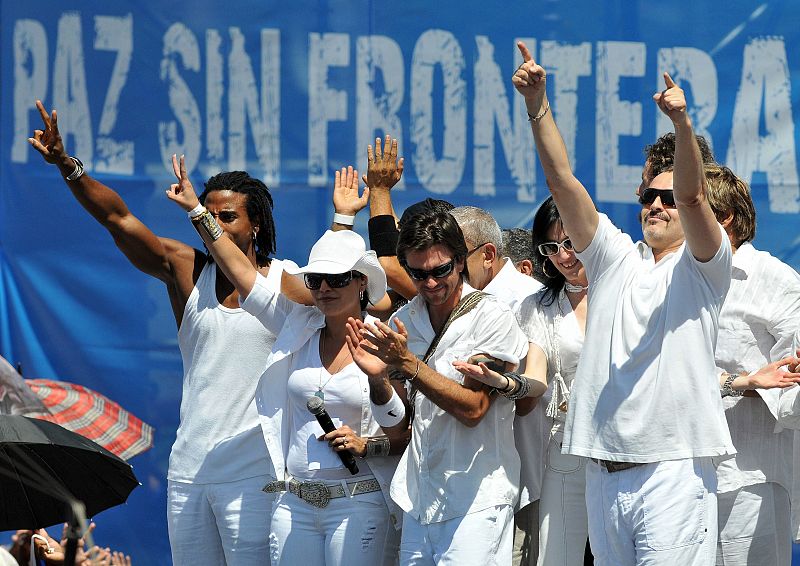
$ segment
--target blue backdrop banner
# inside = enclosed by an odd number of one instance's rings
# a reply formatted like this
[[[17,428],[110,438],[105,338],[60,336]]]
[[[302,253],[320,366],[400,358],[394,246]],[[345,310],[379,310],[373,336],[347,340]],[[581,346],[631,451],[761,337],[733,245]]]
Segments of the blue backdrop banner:
[[[786,0],[761,4],[682,0],[656,7],[645,1],[546,0],[502,3],[468,0],[393,3],[351,0],[277,2],[273,0],[198,1],[96,0],[21,2],[2,0],[0,7],[0,236],[0,353],[28,376],[80,382],[108,396],[156,427],[155,448],[131,461],[142,483],[126,506],[103,513],[98,521],[97,540],[134,554],[137,566],[166,564],[169,554],[166,530],[165,466],[177,425],[182,373],[174,320],[164,285],[135,270],[115,247],[111,238],[75,201],[54,167],[46,165],[26,140],[41,123],[34,100],[59,111],[59,125],[69,152],[81,158],[89,173],[120,192],[131,210],[157,234],[201,246],[183,212],[165,198],[171,154],[183,154],[196,187],[219,170],[244,169],[268,183],[274,195],[279,257],[305,262],[310,246],[330,223],[333,170],[351,164],[366,172],[366,145],[385,132],[397,137],[406,163],[404,178],[393,194],[398,209],[429,196],[490,209],[503,227],[530,226],[535,207],[548,195],[521,99],[509,81],[521,59],[514,42],[522,38],[547,70],[550,101],[576,172],[598,204],[622,229],[639,236],[634,193],[640,181],[644,147],[670,128],[650,97],[663,88],[662,71],[668,71],[686,90],[696,130],[708,138],[718,159],[751,183],[758,214],[757,245],[796,267],[800,262],[797,227],[800,199],[795,106],[800,105],[800,4]],[[365,235],[366,213],[355,225]]]

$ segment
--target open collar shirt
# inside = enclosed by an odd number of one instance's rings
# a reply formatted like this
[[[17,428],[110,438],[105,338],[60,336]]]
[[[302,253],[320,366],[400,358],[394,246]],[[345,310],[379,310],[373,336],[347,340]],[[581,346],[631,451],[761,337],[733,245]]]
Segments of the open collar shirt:
[[[391,496],[404,511],[422,524],[441,522],[494,506],[506,504],[514,506],[517,497],[519,476],[519,459],[514,443],[513,429],[514,403],[503,397],[495,397],[483,419],[474,427],[468,427],[419,392],[415,396],[415,415],[410,443],[403,455],[391,485]],[[463,376],[453,368],[452,361],[464,361],[474,354],[483,353],[517,365],[527,352],[527,341],[510,310],[492,296],[482,298],[474,309],[454,321],[444,335],[427,365],[448,379],[463,384]],[[417,357],[422,358],[435,336],[424,300],[418,295],[394,315],[403,322],[408,332],[408,347]],[[463,283],[462,297],[475,290]]]
[[[733,254],[731,286],[719,315],[719,334],[715,351],[716,365],[731,374],[751,372],[791,354],[793,336],[800,319],[800,276],[790,267],[766,252],[758,250],[746,242]],[[790,492],[792,483],[792,453],[793,431],[783,429],[777,422],[779,407],[780,389],[757,390],[759,397],[727,397],[723,399],[725,414],[737,455],[718,464],[718,492],[729,492],[745,486],[768,482],[777,482]]]

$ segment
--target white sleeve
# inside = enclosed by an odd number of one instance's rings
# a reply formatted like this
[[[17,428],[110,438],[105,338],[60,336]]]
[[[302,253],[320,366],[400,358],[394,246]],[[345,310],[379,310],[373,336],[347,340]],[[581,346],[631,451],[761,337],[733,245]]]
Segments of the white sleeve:
[[[254,316],[271,332],[277,335],[281,329],[288,314],[292,309],[294,304],[280,293],[283,266],[279,261],[273,260],[267,276],[257,273],[255,284],[246,298],[240,302],[242,308]]]
[[[594,285],[599,279],[628,254],[636,248],[630,237],[617,228],[605,214],[600,213],[597,229],[593,238],[589,245],[582,252],[576,252],[576,256],[584,264],[589,282]]]

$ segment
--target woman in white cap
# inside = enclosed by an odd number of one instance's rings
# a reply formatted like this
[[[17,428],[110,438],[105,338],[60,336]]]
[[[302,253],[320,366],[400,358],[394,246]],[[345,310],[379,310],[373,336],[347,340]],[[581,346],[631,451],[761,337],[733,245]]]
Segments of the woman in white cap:
[[[243,307],[278,336],[255,394],[274,479],[263,490],[276,493],[269,534],[272,564],[374,565],[395,563],[400,513],[387,493],[399,457],[388,454],[401,454],[405,446],[407,423],[405,407],[396,392],[390,399],[371,399],[370,390],[386,390],[370,386],[370,380],[352,360],[362,354],[356,341],[348,340],[348,319],[371,320],[365,311],[367,304],[383,298],[387,280],[374,252],[368,251],[362,238],[353,231],[326,232],[313,247],[306,268],[288,267],[286,272],[302,278],[311,292],[314,306],[305,306],[293,303],[280,294],[280,282],[259,274],[218,225],[213,215],[201,206],[189,181],[181,158],[180,166],[172,160],[178,182],[167,191],[167,196],[187,211],[215,261],[239,291]],[[325,434],[310,409],[321,404],[330,416],[336,430]],[[359,457],[346,468],[340,455]]]

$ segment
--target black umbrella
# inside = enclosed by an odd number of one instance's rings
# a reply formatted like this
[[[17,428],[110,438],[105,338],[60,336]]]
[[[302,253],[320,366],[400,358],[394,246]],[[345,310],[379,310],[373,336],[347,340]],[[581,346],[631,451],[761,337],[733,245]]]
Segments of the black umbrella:
[[[92,516],[108,508],[124,503],[132,490],[139,484],[129,464],[95,443],[54,423],[20,416],[0,415],[0,531],[19,529],[35,529],[71,520],[73,514],[70,502],[76,500],[84,503],[87,516]]]

